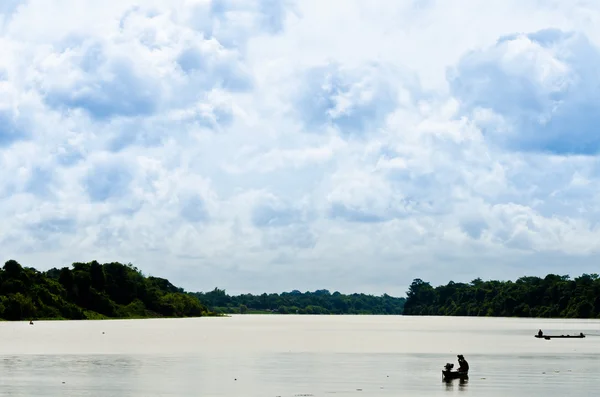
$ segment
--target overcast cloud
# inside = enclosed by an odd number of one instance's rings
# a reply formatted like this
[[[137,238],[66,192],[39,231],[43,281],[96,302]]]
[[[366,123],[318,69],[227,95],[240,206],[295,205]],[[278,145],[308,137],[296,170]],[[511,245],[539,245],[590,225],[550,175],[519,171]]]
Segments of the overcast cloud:
[[[208,290],[217,286],[231,293],[319,289],[401,295],[417,276],[436,284],[480,278],[513,279],[524,275],[571,274],[596,271],[600,258],[600,24],[600,4],[596,1],[486,0],[373,1],[351,0],[168,0],[70,0],[8,0],[0,5],[0,257],[42,269],[90,260],[131,262],[148,274],[164,277],[191,291]]]

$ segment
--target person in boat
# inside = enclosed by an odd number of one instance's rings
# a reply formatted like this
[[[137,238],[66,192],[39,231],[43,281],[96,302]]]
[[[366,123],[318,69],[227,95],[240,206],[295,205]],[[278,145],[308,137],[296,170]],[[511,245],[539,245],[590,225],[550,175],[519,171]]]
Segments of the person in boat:
[[[543,333],[541,329],[538,331],[538,336],[541,337],[543,336]]]
[[[457,370],[459,372],[468,372],[469,370],[469,365],[467,361],[464,357],[463,355],[457,355],[458,359],[459,367]]]

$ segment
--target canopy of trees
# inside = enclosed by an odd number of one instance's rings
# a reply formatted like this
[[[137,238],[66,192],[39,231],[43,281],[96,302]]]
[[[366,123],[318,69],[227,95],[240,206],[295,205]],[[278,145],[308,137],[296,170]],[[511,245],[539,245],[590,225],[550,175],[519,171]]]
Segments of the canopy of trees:
[[[379,296],[360,294],[345,295],[338,292],[331,293],[327,290],[318,290],[314,292],[301,292],[296,290],[279,294],[274,293],[268,294],[264,293],[260,295],[244,294],[236,296],[228,296],[224,290],[216,288],[208,293],[193,293],[199,300],[213,311],[223,313],[239,313],[268,312],[284,314],[402,314],[405,298],[392,297],[386,294]]]
[[[30,267],[23,267],[16,261],[8,260],[0,271],[0,319],[14,320],[44,318],[61,319],[125,318],[202,316],[211,314],[197,298],[172,285],[168,280],[154,277],[146,277],[136,268],[129,264],[113,263],[100,264],[95,261],[88,263],[73,263],[72,268],[52,269],[42,272]]]
[[[455,283],[451,281],[446,285],[435,287],[420,279],[415,279],[409,288],[404,309],[404,315],[490,316],[515,317],[600,318],[600,280],[597,274],[585,274],[572,280],[567,276],[549,274],[545,278],[533,277],[522,277],[515,281],[483,281],[478,278],[469,283]]]

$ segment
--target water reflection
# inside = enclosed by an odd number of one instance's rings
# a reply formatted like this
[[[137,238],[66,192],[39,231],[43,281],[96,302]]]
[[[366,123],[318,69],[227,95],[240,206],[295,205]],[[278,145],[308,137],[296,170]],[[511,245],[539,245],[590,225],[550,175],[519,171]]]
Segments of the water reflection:
[[[600,364],[600,339],[543,341],[533,340],[531,329],[538,330],[539,319],[503,319],[403,318],[399,316],[247,316],[213,319],[88,322],[36,322],[35,328],[14,323],[0,323],[0,372],[0,396],[48,396],[141,397],[164,396],[264,397],[273,396],[289,397],[302,395],[347,397],[360,395],[378,397],[403,395],[432,397],[465,392],[484,397],[558,397],[597,394],[597,375]],[[471,379],[440,380],[440,364],[453,360],[457,353],[468,354],[471,370]],[[577,332],[600,328],[600,322],[579,323],[561,319],[560,328],[577,327]]]
[[[19,357],[13,355],[4,357],[0,361],[0,370],[5,376],[0,379],[0,395],[23,396],[39,395],[37,396],[73,394],[84,396],[95,394],[100,396],[104,393],[118,392],[121,385],[128,379],[135,379],[141,366],[140,361],[131,357],[123,356],[35,355],[23,355]]]
[[[447,391],[451,391],[455,390],[455,385],[458,385],[457,390],[460,391],[465,391],[469,381],[468,378],[464,378],[466,379],[443,379],[443,383],[445,384],[445,388]]]

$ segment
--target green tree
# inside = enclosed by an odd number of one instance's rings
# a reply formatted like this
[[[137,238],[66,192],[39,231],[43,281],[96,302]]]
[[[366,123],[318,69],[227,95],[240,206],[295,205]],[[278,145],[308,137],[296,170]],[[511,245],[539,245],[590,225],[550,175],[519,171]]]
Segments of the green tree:
[[[478,278],[467,284],[450,282],[446,285],[441,285],[434,288],[428,283],[416,278],[409,288],[404,308],[404,315],[500,316],[515,317],[550,317],[595,318],[600,317],[600,280],[597,275],[583,275],[572,280],[569,276],[549,274],[543,278],[537,277],[522,277],[514,281],[484,281]]]
[[[264,293],[259,295],[245,294],[230,296],[223,290],[216,288],[209,292],[199,292],[192,294],[213,311],[218,311],[226,313],[239,313],[243,304],[250,310],[264,310],[282,314],[384,314],[402,314],[405,298],[392,297],[386,294],[379,296],[360,294],[345,295],[338,292],[331,293],[325,289],[302,293],[296,290],[279,294],[272,293],[268,294]]]
[[[40,272],[33,268],[23,267],[16,261],[11,260],[6,262],[0,271],[0,318],[8,320],[19,320],[33,318],[65,318],[72,319],[124,317],[149,317],[168,316],[179,317],[213,315],[196,297],[174,286],[165,279],[151,278],[144,277],[139,270],[130,264],[125,265],[118,263],[101,264],[95,261],[89,263],[75,262],[71,269],[67,267]]]

